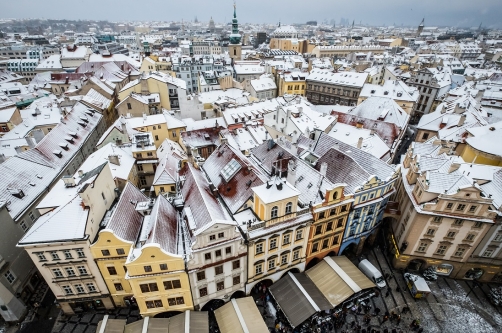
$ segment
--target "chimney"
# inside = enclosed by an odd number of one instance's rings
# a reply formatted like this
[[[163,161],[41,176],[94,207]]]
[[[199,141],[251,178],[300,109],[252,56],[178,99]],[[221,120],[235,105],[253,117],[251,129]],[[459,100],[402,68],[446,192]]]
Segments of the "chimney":
[[[288,170],[286,179],[289,183],[294,185],[296,181],[296,166],[293,160],[289,160],[288,165]]]
[[[65,79],[65,84],[68,84],[69,82],[69,78],[67,75]]]
[[[78,173],[79,177],[82,177],[84,173],[83,174],[83,170],[78,170]]]
[[[459,127],[463,125],[465,121],[466,117],[466,114],[464,114],[466,113],[462,114],[460,118],[457,126]]]
[[[109,155],[108,158],[109,162],[118,166],[120,166],[120,162],[119,157],[118,155]]]
[[[360,149],[361,149],[363,142],[363,137],[361,137],[358,139],[357,148]]]
[[[124,134],[127,134],[127,130],[126,123],[124,120],[122,123],[121,121],[121,129]]]
[[[144,112],[143,114],[143,120],[146,121],[147,120],[147,116]]]
[[[326,176],[327,169],[328,165],[326,162],[322,162],[324,163],[321,163],[320,169],[320,173],[324,176]]]

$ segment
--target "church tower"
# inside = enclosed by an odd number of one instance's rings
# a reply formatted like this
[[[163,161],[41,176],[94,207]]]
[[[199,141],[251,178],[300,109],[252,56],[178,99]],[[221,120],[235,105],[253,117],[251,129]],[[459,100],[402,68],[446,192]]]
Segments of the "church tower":
[[[238,21],[236,15],[236,5],[234,1],[234,14],[232,22],[232,32],[230,35],[230,44],[228,45],[229,55],[232,60],[232,61],[236,61],[241,60],[242,52],[241,35],[239,34]]]
[[[417,37],[421,35],[420,34],[423,32],[424,26],[424,19],[423,19],[418,27],[417,33]]]

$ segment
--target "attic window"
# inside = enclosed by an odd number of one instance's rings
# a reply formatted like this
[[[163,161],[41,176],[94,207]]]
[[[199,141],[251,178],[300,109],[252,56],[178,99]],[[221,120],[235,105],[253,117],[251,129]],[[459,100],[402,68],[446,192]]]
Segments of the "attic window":
[[[78,138],[78,136],[77,132],[68,132],[69,135],[74,138]]]
[[[68,143],[64,142],[60,142],[58,145],[65,150],[68,150]]]
[[[74,143],[74,141],[73,137],[69,136],[65,136],[65,140],[71,143]]]
[[[224,168],[222,169],[220,173],[226,182],[230,181],[235,174],[241,169],[241,166],[233,157],[232,160],[226,164]]]
[[[83,122],[84,121],[79,121],[78,124],[84,128],[87,126],[87,123]]]
[[[8,190],[10,193],[11,194],[17,198],[21,199],[22,198],[26,195],[24,194],[23,190],[19,189],[8,189]]]
[[[38,174],[35,176],[39,179],[42,179],[43,177],[43,176]]]
[[[62,151],[60,150],[55,150],[53,151],[54,155],[55,155],[60,158],[62,157]]]

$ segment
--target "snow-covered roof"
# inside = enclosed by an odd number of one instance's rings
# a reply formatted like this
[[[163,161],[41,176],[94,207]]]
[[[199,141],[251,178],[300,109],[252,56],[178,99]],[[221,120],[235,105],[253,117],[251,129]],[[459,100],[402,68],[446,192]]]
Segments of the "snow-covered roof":
[[[414,87],[408,86],[403,82],[399,80],[386,80],[383,85],[369,84],[364,84],[359,97],[367,97],[374,96],[385,97],[389,97],[395,100],[402,101],[413,102],[417,102],[419,97],[418,89]]]
[[[288,199],[293,199],[294,197],[298,197],[301,193],[294,186],[290,184],[284,179],[277,177],[275,177],[265,183],[258,186],[253,187],[252,190],[260,199],[260,200],[266,204],[272,203]]]
[[[312,69],[312,70],[307,78],[307,81],[312,82],[316,82],[335,85],[354,87],[361,88],[366,81],[368,74],[366,73],[342,72],[334,72],[329,70],[317,69]]]
[[[395,124],[403,130],[407,125],[410,117],[392,98],[372,96],[363,101],[362,103],[348,111],[347,114],[358,116],[374,120],[380,120]]]
[[[275,90],[277,87],[274,81],[271,77],[267,77],[263,76],[258,79],[254,79],[250,82],[253,88],[256,92],[271,90]]]
[[[472,135],[465,140],[467,144],[480,151],[497,156],[502,157],[502,145],[493,143],[498,143],[502,141],[502,122],[497,122],[499,123],[491,124],[486,126],[470,128],[466,130]]]

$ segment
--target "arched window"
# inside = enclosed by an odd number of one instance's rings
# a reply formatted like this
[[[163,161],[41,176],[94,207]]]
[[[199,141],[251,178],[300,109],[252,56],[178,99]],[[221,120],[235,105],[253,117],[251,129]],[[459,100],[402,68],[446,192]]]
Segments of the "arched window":
[[[290,202],[288,202],[286,206],[285,214],[286,212],[286,214],[290,214],[292,211],[292,203]]]
[[[336,200],[338,196],[338,192],[334,192],[333,195],[333,200]]]
[[[234,49],[234,55],[236,55],[236,49]]]
[[[276,206],[274,206],[271,211],[271,218],[276,218],[278,215],[278,207]]]

